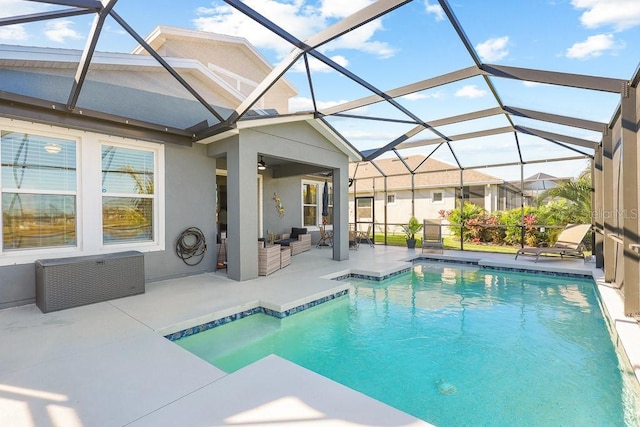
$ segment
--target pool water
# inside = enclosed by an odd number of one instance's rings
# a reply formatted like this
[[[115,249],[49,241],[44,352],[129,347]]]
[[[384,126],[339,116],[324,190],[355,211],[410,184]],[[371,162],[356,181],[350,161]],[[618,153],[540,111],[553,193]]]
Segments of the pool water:
[[[487,425],[496,426],[640,426],[637,385],[629,370],[620,364],[607,329],[592,280],[479,269],[431,263],[415,266],[412,271],[381,282],[350,279],[350,294],[283,319],[258,314],[178,340],[179,345],[227,372],[232,372],[273,353],[424,420],[439,426]]]

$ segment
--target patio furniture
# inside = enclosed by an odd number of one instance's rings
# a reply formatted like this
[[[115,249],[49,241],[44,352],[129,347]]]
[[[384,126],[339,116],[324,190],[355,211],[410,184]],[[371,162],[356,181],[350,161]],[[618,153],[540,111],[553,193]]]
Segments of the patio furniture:
[[[320,238],[316,245],[316,248],[321,248],[327,246],[331,247],[333,244],[333,234],[331,230],[326,230],[324,225],[322,225],[319,229],[320,234]]]
[[[283,268],[291,264],[291,252],[290,248],[285,247],[281,247],[280,256],[280,268]]]
[[[442,235],[441,219],[423,219],[423,226],[422,249],[423,254],[426,249],[437,249],[443,252],[444,247]]]
[[[358,231],[357,233],[357,237],[358,243],[365,241],[372,247],[374,247],[374,243],[372,241],[369,236],[370,236],[372,228],[372,224],[369,224],[367,230],[365,231]]]
[[[277,244],[271,245],[267,244],[263,241],[258,241],[258,275],[265,276],[270,274],[280,269],[282,264],[281,251],[281,246]]]
[[[349,249],[353,249],[357,250],[359,246],[359,243],[357,237],[357,232],[354,230],[350,230],[349,233]]]
[[[291,233],[284,233],[280,239],[275,241],[274,243],[290,247],[291,251],[291,256],[296,255],[302,252],[310,250],[311,244],[311,235],[308,233],[306,228],[302,228],[292,227]]]
[[[591,228],[591,224],[578,224],[576,225],[568,224],[560,234],[555,244],[550,247],[533,247],[523,248],[518,251],[515,257],[516,260],[519,255],[530,255],[536,257],[535,261],[536,263],[541,255],[558,255],[562,258],[565,256],[574,256],[584,258],[584,247],[582,242],[586,234]]]

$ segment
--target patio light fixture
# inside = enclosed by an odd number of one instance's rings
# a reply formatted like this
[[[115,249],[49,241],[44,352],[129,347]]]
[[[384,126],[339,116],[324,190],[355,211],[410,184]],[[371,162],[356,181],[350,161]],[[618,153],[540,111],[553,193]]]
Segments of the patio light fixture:
[[[258,164],[258,170],[262,171],[266,169],[267,167],[267,166],[262,157],[261,155]]]

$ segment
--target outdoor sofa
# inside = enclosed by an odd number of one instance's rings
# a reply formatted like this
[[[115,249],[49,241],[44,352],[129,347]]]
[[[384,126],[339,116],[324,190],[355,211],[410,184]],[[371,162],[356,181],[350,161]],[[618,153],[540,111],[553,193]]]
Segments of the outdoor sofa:
[[[280,239],[275,241],[274,243],[284,246],[289,246],[291,250],[291,256],[295,255],[305,251],[309,251],[311,247],[311,234],[307,232],[307,228],[302,228],[292,227],[291,233],[284,233]]]

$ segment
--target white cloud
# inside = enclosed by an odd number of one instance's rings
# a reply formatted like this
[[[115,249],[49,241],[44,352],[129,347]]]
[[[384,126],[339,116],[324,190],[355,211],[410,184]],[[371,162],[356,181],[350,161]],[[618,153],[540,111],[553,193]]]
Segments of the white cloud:
[[[0,27],[0,40],[17,41],[21,40],[25,40],[29,37],[23,25],[10,25],[12,26]]]
[[[456,91],[455,96],[459,97],[472,98],[479,98],[483,97],[487,94],[486,90],[479,89],[476,85],[468,85]]]
[[[341,0],[323,0],[320,9],[322,16],[327,17],[343,18],[373,3],[371,0],[351,0],[347,1]]]
[[[313,102],[311,98],[301,96],[289,98],[289,112],[306,111],[313,111]],[[325,101],[325,102],[316,100],[316,104],[319,110],[323,110],[347,102],[346,100],[334,101]]]
[[[618,50],[623,48],[623,45],[616,42],[612,34],[599,34],[601,35],[590,36],[583,42],[576,43],[566,51],[566,57],[573,59],[586,59],[598,57],[607,51]]]
[[[0,18],[14,16],[24,15],[41,12],[47,10],[49,6],[42,4],[40,4],[33,2],[21,0],[0,0]]]
[[[617,31],[623,31],[640,24],[640,1],[636,0],[572,0],[571,3],[576,9],[587,9],[580,17],[581,24],[587,28],[598,28],[602,26],[611,25]]]
[[[415,101],[423,99],[436,99],[443,98],[444,96],[443,92],[439,91],[431,93],[419,93],[421,92],[408,94],[401,97],[399,98],[404,99],[410,101]]]
[[[281,58],[293,49],[292,45],[267,29],[229,6],[224,5],[211,8],[200,8],[195,12],[200,16],[194,20],[195,27],[199,30],[243,37],[258,48],[271,49],[276,51]],[[319,12],[306,8],[302,9],[299,1],[294,3],[286,4],[271,0],[248,0],[245,4],[284,28],[288,32],[301,39],[305,38],[320,30],[323,26],[323,20]]]
[[[309,56],[309,66],[312,73],[327,73],[335,70],[319,60]],[[340,55],[337,55],[329,58],[343,67],[347,67],[349,65],[349,61],[345,57]],[[306,69],[305,64],[303,59],[299,59],[294,65],[291,69],[294,72],[301,72],[305,73]]]
[[[48,10],[49,6],[44,4],[40,4],[22,0],[0,0],[0,18],[15,16],[25,15],[42,12]],[[26,28],[22,24],[0,27],[0,40],[13,41],[25,40],[29,38],[29,35]]]
[[[303,0],[293,0],[286,2],[271,0],[247,0],[245,4],[275,23],[300,40],[304,40],[332,24],[336,18],[342,18],[370,4],[369,0],[357,0],[348,3],[337,0],[325,0],[318,6],[305,5]],[[292,45],[243,14],[227,5],[215,5],[210,8],[197,8],[198,17],[193,21],[196,29],[218,33],[243,37],[258,48],[274,50],[281,59],[293,49]],[[325,52],[340,49],[353,49],[371,53],[382,58],[390,57],[396,52],[388,43],[373,40],[374,35],[383,28],[380,18],[358,28],[323,46]]]
[[[425,8],[427,13],[435,15],[436,22],[437,21],[441,21],[445,19],[445,15],[444,11],[440,5],[436,3],[434,4],[430,4],[429,0],[425,0]]]
[[[350,49],[359,50],[376,55],[381,58],[389,58],[395,54],[395,50],[386,42],[375,41],[371,40],[374,36],[376,32],[383,29],[382,20],[378,19],[347,33],[341,37],[322,47],[323,50]]]
[[[46,23],[44,32],[48,39],[60,43],[64,43],[68,39],[80,39],[83,37],[71,27],[75,24],[71,21],[63,20],[57,20]]]
[[[537,82],[525,81],[523,81],[522,84],[526,87],[533,87],[542,86],[542,84]]]
[[[475,46],[476,51],[483,61],[493,62],[502,59],[507,56],[509,52],[507,48],[509,40],[509,36],[502,36],[504,37],[493,38],[486,41]]]

